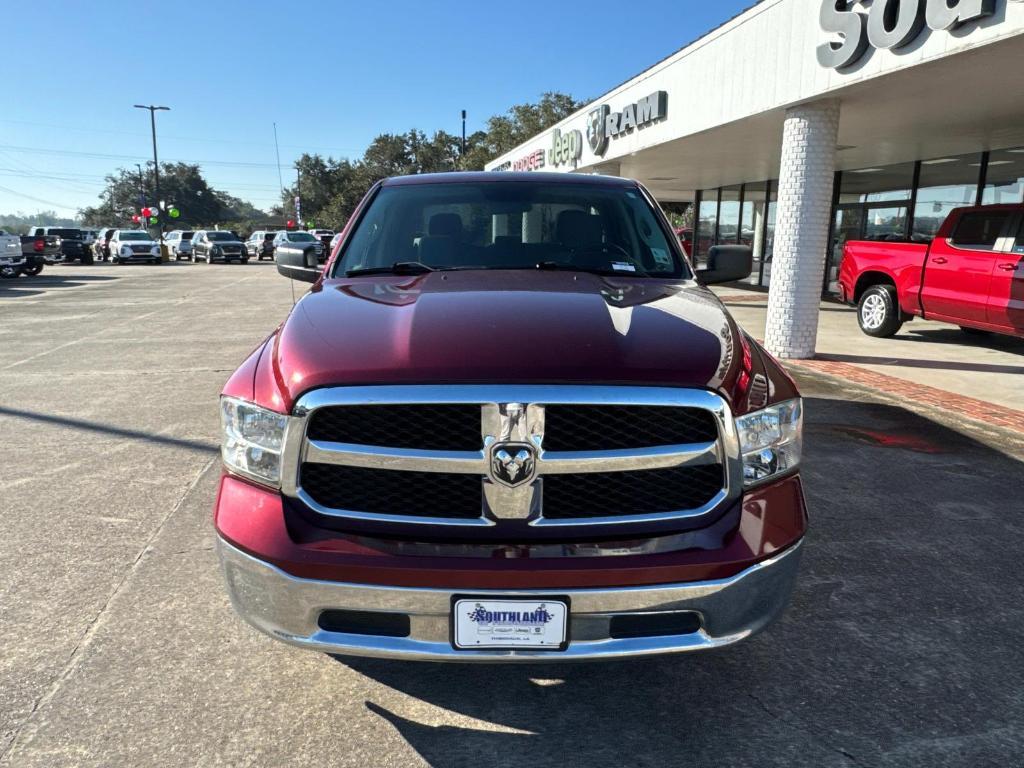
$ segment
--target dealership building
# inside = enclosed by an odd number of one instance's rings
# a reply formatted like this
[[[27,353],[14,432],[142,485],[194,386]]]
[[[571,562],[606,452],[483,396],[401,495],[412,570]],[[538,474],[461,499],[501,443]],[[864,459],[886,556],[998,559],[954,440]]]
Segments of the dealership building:
[[[753,248],[755,270],[749,282],[770,288],[766,345],[783,358],[813,356],[821,294],[834,289],[843,243],[850,239],[927,240],[956,206],[1024,201],[1024,0],[762,0],[735,18],[610,91],[565,120],[487,165],[489,170],[535,170],[609,174],[639,179],[662,203],[690,203],[694,206],[693,251],[700,262],[715,244],[747,244]]]

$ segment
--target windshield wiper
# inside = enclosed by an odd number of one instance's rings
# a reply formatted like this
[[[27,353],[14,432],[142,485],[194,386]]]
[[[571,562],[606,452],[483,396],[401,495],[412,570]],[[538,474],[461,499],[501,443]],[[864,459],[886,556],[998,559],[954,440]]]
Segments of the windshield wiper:
[[[435,268],[421,262],[415,261],[394,262],[391,266],[383,267],[374,267],[350,269],[344,273],[348,277],[376,274],[389,274],[402,275],[423,274],[437,271],[444,268]]]

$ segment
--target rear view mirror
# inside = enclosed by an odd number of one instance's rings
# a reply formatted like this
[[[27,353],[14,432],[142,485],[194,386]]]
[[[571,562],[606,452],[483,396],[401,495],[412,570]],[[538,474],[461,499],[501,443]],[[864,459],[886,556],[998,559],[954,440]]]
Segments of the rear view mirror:
[[[697,276],[704,284],[717,284],[738,281],[749,277],[753,269],[753,261],[752,250],[749,246],[735,245],[718,245],[709,249],[707,268],[695,271]]]
[[[289,244],[282,244],[275,249],[275,256],[278,272],[283,275],[292,279],[312,283],[316,282],[321,273],[315,249],[311,244],[301,246]]]

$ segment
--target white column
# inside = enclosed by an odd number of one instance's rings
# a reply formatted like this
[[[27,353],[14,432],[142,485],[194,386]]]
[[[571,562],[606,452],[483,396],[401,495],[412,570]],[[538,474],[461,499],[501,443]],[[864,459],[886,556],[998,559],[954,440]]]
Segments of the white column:
[[[753,238],[752,249],[755,259],[759,260],[763,259],[762,251],[764,244],[764,221],[767,211],[767,201],[756,201],[754,204],[754,234]]]
[[[778,357],[801,359],[814,357],[830,217],[840,110],[838,101],[830,100],[787,109],[783,134],[772,274],[765,337],[767,350]]]

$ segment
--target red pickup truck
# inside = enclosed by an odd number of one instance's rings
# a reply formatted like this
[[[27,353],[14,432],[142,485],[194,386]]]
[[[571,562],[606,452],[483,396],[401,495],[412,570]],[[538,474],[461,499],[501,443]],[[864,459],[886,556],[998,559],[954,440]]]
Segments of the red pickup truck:
[[[240,616],[272,637],[300,647],[333,653],[444,661],[521,661],[613,658],[715,648],[746,639],[783,611],[795,579],[807,518],[800,476],[802,403],[794,383],[775,360],[738,326],[705,284],[739,279],[751,273],[751,249],[736,245],[710,249],[708,269],[693,271],[659,206],[641,185],[624,179],[564,174],[455,173],[390,179],[372,187],[321,272],[316,252],[300,243],[276,248],[278,271],[313,284],[282,325],[231,376],[221,396],[223,474],[214,510],[218,545],[230,597]]]
[[[839,274],[839,293],[842,301],[858,306],[859,327],[868,335],[887,338],[897,333],[905,322],[916,317],[956,324],[969,333],[991,332],[1024,337],[1024,205],[990,205],[953,210],[929,244],[852,241],[846,244]]]

